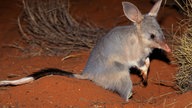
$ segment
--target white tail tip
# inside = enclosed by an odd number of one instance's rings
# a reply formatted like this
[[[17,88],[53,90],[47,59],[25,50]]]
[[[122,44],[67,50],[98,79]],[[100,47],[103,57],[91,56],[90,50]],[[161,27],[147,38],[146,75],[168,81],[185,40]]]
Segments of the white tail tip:
[[[29,83],[35,80],[34,79],[33,77],[24,77],[26,78],[22,78],[17,80],[11,80],[13,81],[8,80],[0,81],[0,86],[14,85],[19,85]]]

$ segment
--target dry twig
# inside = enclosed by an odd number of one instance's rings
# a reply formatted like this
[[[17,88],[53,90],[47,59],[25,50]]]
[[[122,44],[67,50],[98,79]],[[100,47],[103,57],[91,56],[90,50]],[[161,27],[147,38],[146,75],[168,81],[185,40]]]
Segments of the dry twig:
[[[67,54],[71,52],[71,51],[75,51],[81,49],[91,49],[94,45],[95,44],[97,39],[103,35],[105,34],[105,30],[98,27],[94,26],[87,22],[79,23],[70,15],[69,10],[70,6],[68,0],[23,0],[23,10],[22,14],[18,17],[18,25],[20,30],[23,37],[23,38],[29,46],[27,46],[30,51],[36,52],[38,50],[46,54],[52,55]]]

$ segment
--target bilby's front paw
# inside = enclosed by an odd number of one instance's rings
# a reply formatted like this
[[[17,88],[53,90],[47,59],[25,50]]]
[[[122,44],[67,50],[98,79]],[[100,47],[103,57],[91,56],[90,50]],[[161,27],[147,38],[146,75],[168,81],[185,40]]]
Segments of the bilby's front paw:
[[[140,74],[142,77],[142,81],[144,86],[147,86],[148,70],[150,65],[150,60],[148,56],[145,61],[143,66],[139,67],[139,68],[141,72],[141,74]]]

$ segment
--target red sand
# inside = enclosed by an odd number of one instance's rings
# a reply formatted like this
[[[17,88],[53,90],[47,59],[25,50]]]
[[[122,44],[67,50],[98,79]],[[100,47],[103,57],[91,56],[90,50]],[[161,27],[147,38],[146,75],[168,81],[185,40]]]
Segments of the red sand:
[[[192,92],[188,92],[184,94],[177,94],[175,90],[170,87],[159,85],[160,81],[168,85],[173,85],[174,77],[176,70],[176,66],[167,64],[159,60],[153,60],[151,64],[148,82],[148,87],[143,87],[140,85],[136,85],[133,90],[135,94],[133,95],[128,104],[117,94],[102,88],[87,80],[81,80],[73,79],[61,76],[49,76],[38,80],[32,83],[20,86],[10,87],[0,87],[0,108],[48,108],[79,107],[87,107],[100,108],[107,107],[118,108],[122,107],[133,108],[150,108],[154,107],[165,108],[184,108],[182,107],[191,108],[192,106]],[[7,1],[0,1],[0,47],[0,73],[1,71],[0,80],[7,79],[10,75],[18,77],[8,79],[15,79],[20,78],[46,67],[53,67],[75,72],[80,73],[84,67],[90,52],[83,51],[72,53],[79,55],[74,58],[70,58],[62,61],[62,57],[52,57],[44,56],[28,57],[24,55],[15,48],[1,47],[15,42],[19,43],[21,36],[18,31],[16,19],[19,13],[19,8],[16,0],[11,0]],[[75,1],[71,1],[71,13],[78,18],[86,19],[100,26],[110,28],[118,24],[125,24],[129,22],[123,15],[121,4],[121,0],[82,0],[84,1],[77,0]],[[165,7],[160,10],[158,18],[162,27],[170,31],[172,24],[176,25],[177,21],[181,16],[173,9]],[[148,12],[152,5],[146,0],[129,0],[138,6],[140,10],[144,13]],[[141,79],[136,76],[132,75],[132,78],[135,84]]]

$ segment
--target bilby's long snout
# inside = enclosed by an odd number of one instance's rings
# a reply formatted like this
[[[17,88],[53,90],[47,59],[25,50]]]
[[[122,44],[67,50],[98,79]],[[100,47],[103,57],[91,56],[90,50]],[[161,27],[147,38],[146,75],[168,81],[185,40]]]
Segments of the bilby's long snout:
[[[169,46],[166,44],[168,43],[162,42],[159,43],[161,48],[162,49],[169,53],[170,51],[171,53],[171,50]]]

